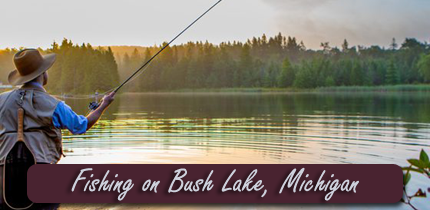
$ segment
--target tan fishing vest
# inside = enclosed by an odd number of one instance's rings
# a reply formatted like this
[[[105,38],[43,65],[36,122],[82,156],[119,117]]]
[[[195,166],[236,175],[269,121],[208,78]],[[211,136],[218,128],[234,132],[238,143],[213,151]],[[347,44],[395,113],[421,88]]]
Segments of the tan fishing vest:
[[[62,139],[61,130],[54,127],[52,120],[53,114],[57,106],[60,101],[46,93],[44,89],[36,87],[23,87],[20,89],[16,89],[12,91],[0,94],[0,165],[4,164],[5,158],[17,141],[17,111],[20,106],[24,109],[24,139],[27,146],[33,154],[37,163],[57,163],[60,159],[63,153],[62,148]]]

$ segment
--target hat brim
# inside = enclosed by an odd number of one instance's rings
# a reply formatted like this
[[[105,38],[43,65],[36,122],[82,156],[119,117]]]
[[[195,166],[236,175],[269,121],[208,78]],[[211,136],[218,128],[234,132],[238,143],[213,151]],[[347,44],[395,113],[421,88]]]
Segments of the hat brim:
[[[56,59],[56,54],[49,54],[41,56],[43,57],[43,62],[42,64],[37,70],[30,74],[24,76],[20,75],[16,69],[9,73],[8,80],[11,85],[20,85],[24,84],[33,80],[42,74],[50,68],[54,63]]]

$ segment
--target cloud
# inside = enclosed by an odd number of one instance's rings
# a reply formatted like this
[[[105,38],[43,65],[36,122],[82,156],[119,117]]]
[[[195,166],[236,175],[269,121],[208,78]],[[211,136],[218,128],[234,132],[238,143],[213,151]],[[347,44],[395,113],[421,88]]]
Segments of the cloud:
[[[430,21],[428,21],[428,14],[430,14],[430,1],[420,0],[352,0],[261,0],[272,7],[277,14],[276,23],[277,29],[285,34],[295,36],[299,39],[303,39],[307,46],[313,48],[318,48],[321,42],[329,41],[333,45],[339,46],[345,38],[353,45],[365,45],[367,46],[376,44],[387,46],[393,37],[401,40],[407,37],[413,37],[423,40],[429,40],[430,36]]]

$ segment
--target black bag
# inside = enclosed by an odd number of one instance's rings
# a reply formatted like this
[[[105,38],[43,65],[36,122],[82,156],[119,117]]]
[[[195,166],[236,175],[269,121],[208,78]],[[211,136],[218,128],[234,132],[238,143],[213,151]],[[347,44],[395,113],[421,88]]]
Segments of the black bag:
[[[26,209],[31,207],[34,203],[27,197],[27,171],[32,165],[36,164],[35,157],[25,144],[24,137],[23,125],[24,119],[24,111],[21,107],[18,111],[18,127],[17,136],[18,140],[7,156],[3,168],[3,184],[3,196],[4,202],[9,208],[14,209]]]
[[[15,209],[26,209],[32,206],[32,202],[27,196],[27,172],[30,167],[35,164],[34,158],[31,152],[23,142],[17,142],[7,156],[3,170],[3,187],[4,201],[10,208]]]

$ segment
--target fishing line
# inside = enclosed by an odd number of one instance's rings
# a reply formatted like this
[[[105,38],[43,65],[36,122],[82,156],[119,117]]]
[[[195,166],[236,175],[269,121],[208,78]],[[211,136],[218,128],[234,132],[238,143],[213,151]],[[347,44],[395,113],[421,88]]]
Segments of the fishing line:
[[[99,95],[94,94],[88,95],[70,95],[66,94],[56,95],[51,95],[57,98],[64,99],[82,100],[87,99],[95,99],[96,97],[100,97],[112,92],[113,91],[117,88],[115,87],[104,92],[97,94]],[[150,67],[152,64],[153,63],[149,63],[143,70],[144,71],[139,72],[135,77],[128,81],[129,83],[135,80],[139,76],[143,73],[144,73],[146,69]]]
[[[138,76],[145,71],[153,59],[154,59],[163,51],[169,46],[179,37],[191,27],[204,16],[221,2],[223,0],[219,0],[196,19],[190,24],[182,31],[169,42],[164,46],[155,54],[139,68],[130,76],[122,83],[117,87],[109,90],[100,94],[100,97],[109,93],[113,90],[113,92],[117,93],[124,85],[134,80]],[[99,95],[87,95],[77,96],[57,95],[52,95],[58,98],[67,99],[90,99],[98,97]],[[90,110],[95,110],[99,105],[96,101],[90,103]]]
[[[99,95],[94,94],[88,95],[70,95],[66,94],[56,95],[51,95],[57,98],[64,99],[82,100],[87,99],[94,99],[99,96],[100,97],[112,92],[113,91],[117,88],[115,87],[116,88],[112,88],[104,92],[97,94]],[[150,64],[146,66],[144,70],[138,73],[135,77],[130,80],[129,79],[129,83],[135,80],[139,76],[143,73],[144,73],[146,69],[150,67],[152,63],[150,63]]]
[[[113,88],[111,89],[99,94],[100,95],[93,94],[95,95],[80,95],[76,96],[60,95],[53,95],[54,97],[59,98],[66,100],[66,99],[81,100],[90,99],[94,99],[94,101],[97,101],[97,97],[101,97],[113,91],[116,88]],[[94,110],[94,107],[91,106],[96,106],[95,102],[91,102],[90,104],[90,108],[86,114],[85,116],[86,116]],[[136,79],[139,75],[140,75],[145,71],[142,71],[137,75],[132,79],[128,81],[131,82]],[[146,66],[144,70],[145,70],[150,67],[152,63],[150,63],[150,64]],[[98,107],[98,104],[97,105]]]
[[[217,2],[207,10],[189,25],[181,32],[168,43],[163,47],[153,56],[138,69],[128,78],[120,85],[112,92],[117,92],[126,84],[138,73],[146,66],[156,57],[166,48],[180,36],[205,15],[222,1],[223,0],[220,0]]]
[[[117,93],[123,86],[132,81],[134,80],[132,80],[137,75],[141,75],[137,73],[142,73],[148,68],[146,68],[151,62],[153,60],[162,52],[168,47],[179,37],[191,27],[204,16],[221,2],[223,0],[219,0],[196,19],[177,35],[169,42],[164,46],[155,54],[141,66],[130,76],[122,83],[118,86],[117,87],[112,89],[114,91],[113,92]],[[90,111],[98,108],[100,104],[96,101],[92,102],[89,104]],[[85,99],[94,98],[95,96],[91,97],[91,96],[87,97],[82,97],[80,98]],[[110,92],[111,90],[105,92],[101,95],[104,95]]]

